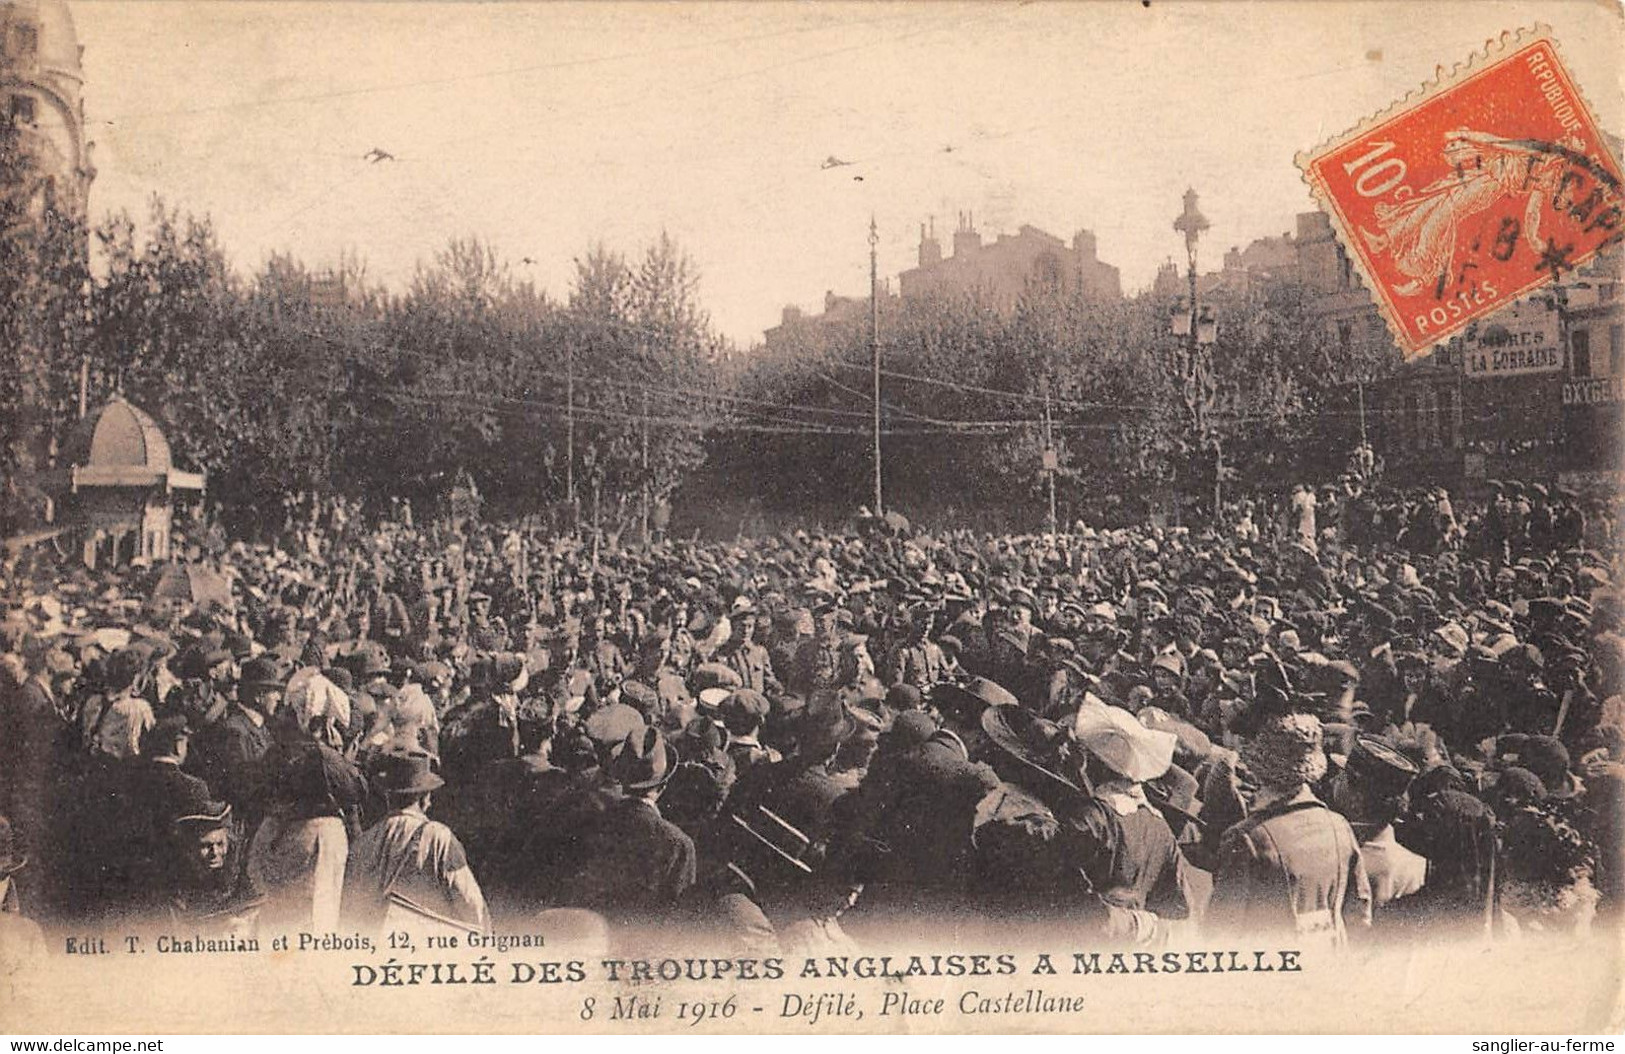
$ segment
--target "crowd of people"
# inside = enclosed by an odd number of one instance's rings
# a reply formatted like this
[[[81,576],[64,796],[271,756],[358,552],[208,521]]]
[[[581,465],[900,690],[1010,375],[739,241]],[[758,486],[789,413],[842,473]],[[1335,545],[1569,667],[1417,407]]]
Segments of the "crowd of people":
[[[1069,932],[1148,947],[1210,934],[1294,934],[1300,943],[1577,934],[1618,913],[1625,877],[1619,826],[1625,781],[1625,659],[1615,507],[1535,485],[1494,484],[1491,501],[1462,509],[1443,492],[1298,492],[1277,507],[1246,506],[1222,528],[1143,527],[1007,537],[914,528],[867,516],[847,528],[714,543],[613,544],[524,527],[368,518],[338,502],[294,507],[274,543],[192,538],[175,567],[85,569],[38,544],[7,558],[0,629],[0,943],[57,928],[156,926],[205,937],[284,932],[526,931],[548,911],[619,934],[666,927],[745,954],[848,949],[872,926],[953,918],[1070,926]]]

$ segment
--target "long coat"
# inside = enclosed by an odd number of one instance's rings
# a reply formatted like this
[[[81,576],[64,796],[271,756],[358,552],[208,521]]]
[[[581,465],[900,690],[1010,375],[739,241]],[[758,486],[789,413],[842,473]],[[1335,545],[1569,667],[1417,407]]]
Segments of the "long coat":
[[[1347,920],[1369,927],[1372,895],[1356,836],[1348,822],[1305,789],[1293,798],[1264,807],[1227,830],[1221,840],[1209,920],[1216,929],[1242,934],[1284,933],[1341,946],[1347,939]]]
[[[693,840],[675,825],[660,816],[653,804],[640,798],[624,798],[612,802],[584,847],[584,857],[574,875],[566,883],[565,905],[591,908],[615,917],[655,920],[669,916],[696,881],[696,854]]]

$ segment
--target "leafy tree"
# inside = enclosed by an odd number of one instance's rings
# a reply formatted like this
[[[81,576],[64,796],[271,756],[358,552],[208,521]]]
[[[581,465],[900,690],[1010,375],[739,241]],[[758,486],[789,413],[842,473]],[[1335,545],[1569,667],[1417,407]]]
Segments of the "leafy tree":
[[[86,332],[86,296],[89,280],[85,227],[74,208],[60,196],[56,183],[36,164],[27,138],[12,119],[0,119],[0,529],[8,534],[37,519],[45,503],[44,472],[52,467],[55,452],[75,410],[76,351]]]

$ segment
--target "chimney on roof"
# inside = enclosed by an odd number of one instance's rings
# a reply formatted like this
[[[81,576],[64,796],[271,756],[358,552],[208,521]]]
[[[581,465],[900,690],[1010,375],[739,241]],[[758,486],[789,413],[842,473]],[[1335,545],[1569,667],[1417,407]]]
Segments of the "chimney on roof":
[[[918,260],[919,266],[923,268],[940,263],[943,257],[941,244],[934,235],[934,221],[928,231],[927,225],[921,224],[921,238],[919,247]]]
[[[980,235],[975,231],[971,213],[967,211],[959,214],[959,225],[953,237],[954,258],[957,258],[979,250],[982,244]]]

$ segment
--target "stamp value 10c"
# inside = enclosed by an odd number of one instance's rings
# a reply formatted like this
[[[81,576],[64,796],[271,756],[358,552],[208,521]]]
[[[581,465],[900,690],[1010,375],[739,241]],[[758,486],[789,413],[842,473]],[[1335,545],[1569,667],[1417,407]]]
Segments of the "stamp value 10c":
[[[1591,259],[1623,237],[1621,169],[1545,28],[1505,35],[1497,45],[1387,110],[1296,159],[1313,191],[1407,356],[1415,355]]]

